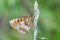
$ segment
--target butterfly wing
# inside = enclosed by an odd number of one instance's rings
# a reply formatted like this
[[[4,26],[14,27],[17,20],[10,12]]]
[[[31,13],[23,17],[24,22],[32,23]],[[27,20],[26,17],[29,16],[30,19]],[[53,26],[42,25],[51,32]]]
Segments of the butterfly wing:
[[[19,19],[12,19],[14,20],[10,20],[9,22],[11,26],[12,26],[15,30],[18,23],[17,20]]]
[[[32,23],[31,18],[30,16],[27,17],[15,19],[9,21],[10,25],[19,32],[24,34],[29,32],[31,25],[31,21]]]

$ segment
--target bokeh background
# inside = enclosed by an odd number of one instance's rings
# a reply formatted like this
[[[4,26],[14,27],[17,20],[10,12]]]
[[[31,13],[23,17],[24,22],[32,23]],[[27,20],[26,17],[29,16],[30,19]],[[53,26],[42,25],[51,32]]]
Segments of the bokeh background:
[[[11,27],[9,23],[9,20],[16,18],[21,18],[19,17],[30,15],[34,13],[34,8],[33,10],[34,2],[36,0],[0,0],[0,40],[33,40],[34,39],[33,30],[32,30],[26,35],[22,35]],[[38,28],[37,26],[38,32],[36,40],[37,38],[37,40],[41,40],[42,37],[46,38],[48,38],[44,40],[60,40],[60,0],[37,0],[39,5],[40,14],[38,22]]]

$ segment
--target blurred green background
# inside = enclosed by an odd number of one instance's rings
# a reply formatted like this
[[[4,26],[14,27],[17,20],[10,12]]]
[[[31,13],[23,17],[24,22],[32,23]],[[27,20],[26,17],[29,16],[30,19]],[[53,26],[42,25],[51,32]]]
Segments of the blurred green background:
[[[34,11],[33,7],[34,5],[34,1],[36,0],[0,0],[0,40],[33,40],[34,39],[33,30],[32,30],[26,35],[22,35],[11,27],[9,23],[9,20],[16,18],[18,18],[24,16],[30,15],[34,13],[33,11]],[[37,40],[41,40],[42,37],[48,38],[44,40],[60,40],[60,0],[37,0],[39,5],[40,14],[38,22],[38,28],[37,26],[38,32],[36,40],[37,38]]]

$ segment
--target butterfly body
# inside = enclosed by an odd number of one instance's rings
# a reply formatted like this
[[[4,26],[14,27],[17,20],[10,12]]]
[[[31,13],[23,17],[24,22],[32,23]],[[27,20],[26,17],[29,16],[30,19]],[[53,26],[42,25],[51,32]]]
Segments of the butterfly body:
[[[25,17],[14,19],[9,21],[10,25],[16,30],[21,33],[25,33],[24,34],[29,32],[30,28],[31,28],[32,22],[33,17],[31,16],[27,16]]]

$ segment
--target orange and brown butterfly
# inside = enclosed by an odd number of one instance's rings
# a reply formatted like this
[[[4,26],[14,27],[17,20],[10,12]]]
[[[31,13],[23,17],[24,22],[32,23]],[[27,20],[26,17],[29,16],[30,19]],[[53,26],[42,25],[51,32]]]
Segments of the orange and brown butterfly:
[[[28,16],[24,17],[15,19],[9,21],[10,25],[19,32],[24,34],[29,32],[29,31],[31,28],[33,16]]]

